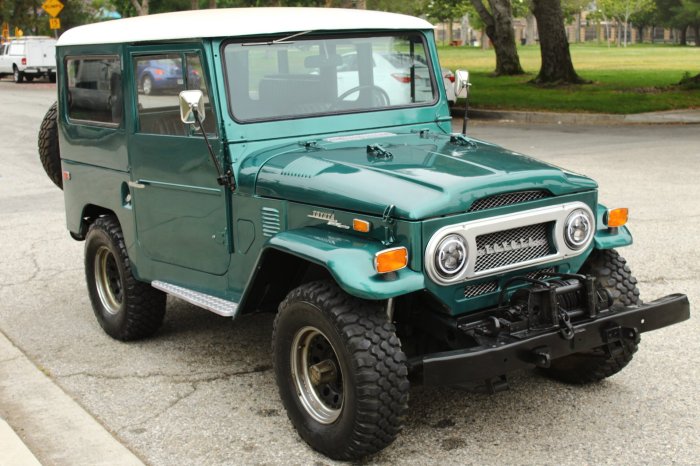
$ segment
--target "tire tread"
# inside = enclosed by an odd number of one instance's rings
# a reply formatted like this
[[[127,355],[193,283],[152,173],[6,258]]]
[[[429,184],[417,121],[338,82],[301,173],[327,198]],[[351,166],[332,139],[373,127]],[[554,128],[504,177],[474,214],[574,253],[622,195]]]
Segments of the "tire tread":
[[[616,351],[610,352],[603,348],[597,348],[589,352],[573,354],[563,358],[552,361],[551,367],[544,370],[545,374],[554,379],[567,383],[580,385],[598,382],[619,372],[632,361],[634,353],[639,349],[636,341],[625,340],[617,344]],[[582,268],[581,273],[595,276],[599,285],[609,293],[612,299],[611,309],[616,310],[629,306],[641,304],[640,293],[637,287],[637,282],[625,260],[615,249],[608,250],[594,250]]]
[[[38,141],[38,149],[41,163],[46,173],[53,183],[63,190],[60,151],[58,138],[57,117],[58,111],[57,102],[54,102],[45,115],[40,126]]]
[[[407,374],[406,358],[403,352],[393,324],[387,321],[386,316],[379,305],[355,298],[342,291],[335,283],[328,281],[306,283],[292,291],[280,305],[273,329],[273,356],[279,318],[292,303],[302,301],[309,303],[329,313],[330,318],[350,353],[352,362],[356,368],[358,409],[351,435],[343,445],[330,445],[319,450],[337,460],[354,460],[374,454],[393,442],[402,428],[408,407],[409,385]],[[304,432],[298,429],[303,438]]]
[[[133,276],[131,266],[121,228],[116,218],[111,216],[99,217],[91,226],[89,234],[97,229],[103,232],[110,238],[118,253],[117,260],[122,261],[125,273],[124,279],[125,323],[122,327],[114,331],[104,327],[105,331],[117,340],[128,341],[145,338],[154,334],[160,327],[164,318],[166,302],[166,294],[154,288],[149,284],[138,280]],[[98,298],[92,298],[94,311],[98,314],[98,308],[101,304]],[[86,279],[90,282],[95,279],[87,275]],[[86,261],[93,259],[86,256]],[[90,268],[86,267],[86,271]]]

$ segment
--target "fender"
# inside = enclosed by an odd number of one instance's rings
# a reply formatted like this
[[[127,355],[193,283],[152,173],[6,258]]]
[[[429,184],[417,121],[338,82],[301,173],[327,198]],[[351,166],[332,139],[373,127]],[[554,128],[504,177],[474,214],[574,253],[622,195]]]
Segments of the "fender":
[[[327,269],[341,288],[350,294],[363,299],[383,300],[420,290],[425,287],[423,274],[407,268],[388,274],[378,274],[374,268],[374,257],[376,253],[387,248],[377,241],[368,241],[352,236],[309,227],[286,231],[278,234],[269,240],[265,248],[273,248],[296,256],[317,264]]]
[[[596,230],[593,243],[595,249],[609,249],[622,247],[631,245],[633,242],[632,236],[626,225],[618,228],[610,228],[606,227],[603,219],[607,209],[605,205],[598,204],[596,214],[596,220],[597,230]]]

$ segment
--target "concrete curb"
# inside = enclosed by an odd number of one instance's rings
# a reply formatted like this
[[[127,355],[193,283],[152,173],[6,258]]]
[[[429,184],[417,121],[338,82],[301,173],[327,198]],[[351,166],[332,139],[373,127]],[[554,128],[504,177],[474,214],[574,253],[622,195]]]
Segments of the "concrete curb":
[[[488,121],[495,121],[507,123],[546,124],[581,125],[629,125],[652,124],[700,124],[700,110],[684,110],[624,115],[593,113],[565,113],[543,112],[469,109],[469,119]],[[452,109],[452,115],[461,118],[464,113],[464,108],[457,107]]]
[[[16,347],[0,331],[0,417],[5,420],[0,425],[0,465],[25,465],[46,464],[71,466],[114,465],[144,466],[140,460],[42,372]],[[15,453],[19,461],[15,462],[5,456],[8,451]],[[15,432],[21,433],[22,439]],[[9,426],[4,428],[5,421]]]
[[[41,464],[12,429],[1,417],[0,420],[0,451],[2,455],[0,458],[0,466],[41,466]]]

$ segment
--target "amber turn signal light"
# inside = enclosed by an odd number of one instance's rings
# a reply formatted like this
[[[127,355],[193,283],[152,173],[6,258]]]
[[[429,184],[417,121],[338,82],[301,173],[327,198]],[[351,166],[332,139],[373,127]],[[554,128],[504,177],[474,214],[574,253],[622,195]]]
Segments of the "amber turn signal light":
[[[408,253],[406,247],[397,247],[378,252],[375,256],[375,268],[378,273],[387,273],[400,270],[406,267],[408,262]]]
[[[605,221],[606,225],[610,228],[615,228],[623,226],[627,223],[628,219],[628,208],[617,208],[615,209],[609,209],[606,214]]]
[[[370,231],[371,224],[367,221],[359,219],[353,219],[353,230],[360,232],[366,233]]]

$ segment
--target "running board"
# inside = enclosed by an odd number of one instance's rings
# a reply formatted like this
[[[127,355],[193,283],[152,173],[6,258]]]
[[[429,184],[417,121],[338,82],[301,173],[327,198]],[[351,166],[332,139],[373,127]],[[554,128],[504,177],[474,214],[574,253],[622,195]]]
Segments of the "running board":
[[[221,316],[228,317],[235,317],[237,312],[238,303],[233,302],[172,284],[160,281],[152,281],[151,285],[155,288],[186,301],[192,304],[210,311]]]

